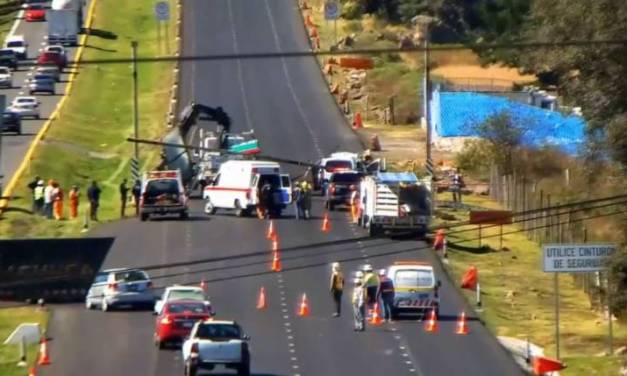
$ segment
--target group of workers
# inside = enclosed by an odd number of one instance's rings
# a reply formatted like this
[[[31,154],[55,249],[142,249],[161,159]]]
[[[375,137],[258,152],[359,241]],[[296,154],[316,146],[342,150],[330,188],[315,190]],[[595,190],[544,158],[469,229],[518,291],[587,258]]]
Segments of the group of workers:
[[[354,331],[364,331],[366,328],[366,322],[369,316],[376,313],[373,311],[378,308],[382,309],[383,317],[384,322],[392,322],[392,308],[395,294],[393,281],[388,277],[385,269],[379,270],[377,274],[371,265],[367,264],[360,270],[356,272],[353,282],[353,287],[351,303],[353,308],[354,326]],[[344,285],[344,276],[339,263],[336,262],[332,264],[332,272],[330,284],[330,290],[335,306],[334,318],[341,316],[341,303]]]
[[[32,195],[32,209],[33,213],[41,215],[49,219],[61,220],[64,219],[64,210],[65,192],[57,181],[50,179],[47,183],[37,175],[28,185]],[[100,195],[100,189],[96,181],[93,181],[87,192],[90,205],[91,218],[97,220],[97,209],[99,205]],[[78,217],[80,194],[78,185],[73,185],[68,194],[69,208],[69,218],[74,219]]]

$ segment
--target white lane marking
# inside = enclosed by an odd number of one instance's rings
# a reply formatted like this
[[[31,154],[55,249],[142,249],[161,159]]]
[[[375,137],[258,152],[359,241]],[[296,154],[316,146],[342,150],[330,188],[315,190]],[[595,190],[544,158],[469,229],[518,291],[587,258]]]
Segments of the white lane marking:
[[[236,62],[240,93],[241,91],[242,103],[247,126],[248,130],[253,130],[252,121],[243,78],[242,65],[241,60],[237,59]],[[231,30],[233,41],[234,54],[238,54],[239,52],[237,37],[234,25],[235,25],[233,14],[232,5],[232,1],[227,1],[228,14],[231,25]]]
[[[22,9],[17,13],[16,18],[8,34],[7,33],[7,38],[14,35],[17,29],[18,28],[22,18],[24,17],[24,9]]]
[[[286,59],[283,57],[280,58],[286,82],[296,106],[297,110],[299,113],[307,130],[320,157],[324,155],[316,139],[316,136],[312,128],[308,117],[304,110],[303,106],[295,91],[290,74],[287,68]],[[281,52],[281,47],[274,19],[268,0],[264,0],[266,10],[272,31],[277,52]]]

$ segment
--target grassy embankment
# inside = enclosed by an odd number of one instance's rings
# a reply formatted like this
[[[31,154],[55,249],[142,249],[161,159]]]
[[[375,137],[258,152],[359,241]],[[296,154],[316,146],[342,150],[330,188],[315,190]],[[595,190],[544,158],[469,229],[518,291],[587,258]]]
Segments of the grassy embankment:
[[[541,271],[541,252],[539,244],[528,240],[523,232],[503,236],[503,251],[497,251],[499,244],[498,236],[483,239],[482,244],[489,246],[491,251],[486,253],[478,253],[450,250],[448,267],[455,281],[459,281],[468,267],[474,264],[478,269],[481,283],[483,311],[478,313],[495,335],[514,337],[522,339],[528,338],[533,343],[545,348],[547,356],[555,356],[553,275]],[[562,374],[566,376],[585,375],[617,375],[620,362],[620,357],[597,356],[607,350],[607,340],[608,324],[601,314],[592,310],[589,298],[575,282],[572,275],[560,275],[560,307],[561,355],[568,367]],[[477,230],[453,233],[465,229],[476,229],[475,225],[451,229],[450,241],[468,247],[478,247]],[[614,348],[627,345],[627,325],[614,321]],[[484,197],[473,195],[464,197],[467,204],[489,208],[499,208],[498,204]],[[454,222],[468,220],[468,212],[445,210],[456,217]],[[499,235],[498,227],[482,230],[482,236]],[[475,302],[474,292],[463,291],[469,302]],[[515,225],[504,226],[504,234],[518,229]],[[442,199],[449,199],[449,193],[444,193]]]
[[[124,177],[130,178],[130,160],[134,147],[124,139],[133,133],[131,64],[127,63],[106,64],[96,62],[102,59],[131,58],[130,40],[139,40],[138,58],[164,55],[166,40],[157,40],[157,25],[154,19],[154,2],[146,0],[124,2],[97,1],[92,34],[88,38],[82,60],[96,63],[81,65],[70,96],[59,113],[59,117],[53,120],[50,129],[43,142],[37,146],[33,159],[17,184],[13,195],[19,197],[9,204],[15,208],[29,208],[30,200],[26,185],[35,175],[59,181],[67,194],[72,184],[79,184],[82,194],[79,220],[50,221],[34,216],[13,211],[5,213],[0,225],[0,235],[11,237],[58,236],[75,236],[81,233],[84,213],[87,208],[86,190],[90,181],[95,180],[99,182],[103,191],[99,216],[101,221],[108,221],[119,217],[119,197],[117,187]],[[140,137],[153,138],[163,134],[170,97],[169,93],[173,77],[172,73],[173,63],[169,62],[138,63],[139,80]],[[152,166],[158,162],[159,149],[152,147],[140,147],[141,166]],[[176,25],[176,0],[169,0],[172,14],[170,29],[169,52],[176,51],[175,31]],[[66,200],[65,216],[68,211]]]
[[[41,328],[45,328],[48,320],[48,312],[30,307],[21,307],[19,308],[0,308],[0,338],[3,342],[20,323],[39,323]],[[16,365],[19,360],[20,354],[19,345],[0,345],[0,375],[7,376],[21,376],[27,373],[24,368],[17,367]],[[28,345],[27,359],[30,365],[34,363],[37,357],[38,345]]]

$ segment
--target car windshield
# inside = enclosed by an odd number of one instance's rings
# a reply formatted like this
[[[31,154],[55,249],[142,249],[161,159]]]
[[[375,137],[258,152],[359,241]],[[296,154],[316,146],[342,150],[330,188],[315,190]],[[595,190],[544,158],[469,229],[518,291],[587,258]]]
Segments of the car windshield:
[[[333,172],[339,170],[351,170],[352,168],[352,164],[350,161],[334,160],[332,161],[327,161],[325,165],[325,170],[328,172]]]
[[[94,283],[103,283],[107,281],[108,277],[108,273],[98,273],[95,278]]]
[[[240,329],[237,325],[229,324],[201,324],[196,332],[196,336],[201,339],[237,339],[241,338],[241,333]]]
[[[146,274],[142,271],[136,270],[129,270],[131,271],[117,272],[115,274],[115,279],[116,281],[127,282],[144,281],[149,279],[148,278]]]
[[[48,47],[47,51],[50,52],[57,53],[61,53],[63,49],[61,48],[63,47]]]
[[[156,180],[152,180],[147,183],[147,186],[145,191],[147,196],[152,197],[160,195],[165,193],[168,194],[178,194],[179,192],[178,181],[175,179],[160,179]]]
[[[20,41],[11,41],[7,43],[7,47],[24,47],[24,42]]]
[[[42,10],[45,8],[41,5],[37,5],[39,4],[35,5],[29,5],[28,9],[31,10]]]
[[[185,312],[200,314],[204,313],[208,313],[208,308],[206,305],[199,303],[169,303],[166,308],[166,312],[173,314],[182,313],[187,313]]]
[[[5,75],[10,74],[10,70],[7,68],[0,68],[0,74],[1,74]]]
[[[426,288],[434,286],[434,277],[432,271],[426,270],[421,270],[411,269],[409,270],[398,270],[395,274],[394,278],[394,282],[395,286],[409,287]]]
[[[195,300],[199,300],[204,301],[205,299],[203,292],[199,290],[171,290],[168,296],[168,300],[188,300],[186,299]]]
[[[330,179],[332,183],[338,183],[342,184],[349,183],[351,184],[359,182],[362,176],[361,174],[357,173],[344,173],[340,174],[334,174]]]
[[[18,104],[23,104],[21,105],[28,104],[35,104],[35,100],[34,99],[24,98],[19,98],[21,99],[17,99],[16,102]]]
[[[46,74],[37,74],[39,75],[35,75],[34,78],[36,80],[50,80],[51,78],[51,76]]]
[[[14,54],[15,53],[11,50],[0,50],[0,56],[13,56]]]

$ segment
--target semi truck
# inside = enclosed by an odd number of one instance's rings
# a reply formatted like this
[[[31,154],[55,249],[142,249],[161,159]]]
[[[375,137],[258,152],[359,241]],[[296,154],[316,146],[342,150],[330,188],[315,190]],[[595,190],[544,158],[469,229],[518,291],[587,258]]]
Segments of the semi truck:
[[[75,46],[78,42],[78,35],[81,31],[83,26],[83,10],[84,0],[53,0],[50,9],[47,11],[46,18],[48,22],[48,45],[58,44]]]
[[[413,172],[381,172],[366,176],[361,180],[358,210],[359,215],[357,219],[359,224],[368,230],[371,236],[378,236],[385,232],[398,233],[411,233],[424,238],[430,223],[431,204],[430,186],[429,179],[419,180]]]

